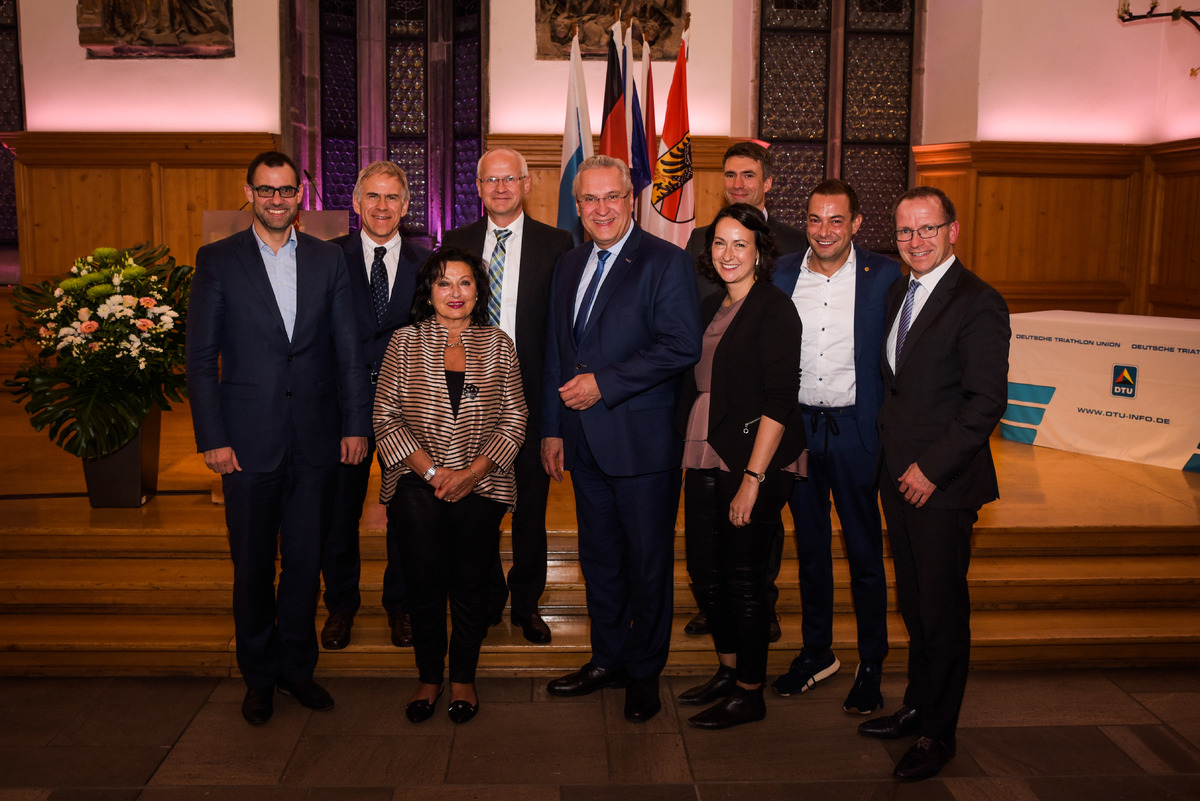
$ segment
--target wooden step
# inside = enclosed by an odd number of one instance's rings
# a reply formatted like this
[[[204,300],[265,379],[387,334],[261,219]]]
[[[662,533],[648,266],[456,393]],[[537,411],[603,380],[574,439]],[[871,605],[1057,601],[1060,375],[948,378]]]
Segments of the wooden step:
[[[0,615],[0,675],[237,675],[231,619],[210,615],[33,615]],[[1059,664],[1126,667],[1193,663],[1200,658],[1200,610],[1115,609],[1111,610],[984,611],[972,614],[972,665],[977,669],[1025,667]],[[491,629],[481,651],[480,670],[484,676],[551,675],[576,669],[590,654],[587,618],[548,616],[555,640],[549,645],[530,645],[506,622]],[[317,673],[324,675],[415,675],[412,650],[392,647],[384,619],[369,616],[356,621],[350,648],[321,654]],[[702,675],[712,672],[714,660],[710,638],[685,636],[681,631],[691,615],[675,615],[667,674]],[[769,673],[784,672],[800,646],[799,620],[784,619],[782,640],[770,647]],[[834,649],[848,670],[856,663],[853,618],[848,615],[836,615]],[[890,654],[884,668],[891,672],[904,672],[907,642],[904,628],[897,615],[889,616]]]

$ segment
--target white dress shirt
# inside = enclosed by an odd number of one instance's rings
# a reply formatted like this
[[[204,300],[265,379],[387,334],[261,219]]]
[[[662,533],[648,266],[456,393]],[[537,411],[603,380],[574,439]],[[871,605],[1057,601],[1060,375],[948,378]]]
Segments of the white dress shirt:
[[[852,247],[846,262],[830,277],[809,268],[812,251],[810,247],[805,255],[792,296],[803,325],[801,356],[801,380],[798,398],[801,404],[815,407],[838,408],[854,405],[856,399],[856,378],[854,358],[854,324],[856,277],[856,255]]]
[[[631,220],[629,228],[619,241],[612,246],[607,248],[593,247],[580,280],[573,308],[572,323],[577,319],[580,307],[587,292],[587,288],[596,271],[599,260],[598,253],[602,249],[607,251],[611,254],[606,262],[605,268],[592,300],[592,308],[594,309],[596,299],[599,295],[600,289],[611,274],[613,268],[617,265],[620,252],[634,229],[634,225]]]
[[[387,276],[389,291],[389,300],[396,279],[401,243],[401,237],[398,230],[389,241],[382,246],[387,248],[384,258],[384,264]],[[375,249],[381,246],[360,230],[360,237],[366,272],[367,281],[369,286],[371,279],[371,270],[375,256]]]
[[[938,283],[944,276],[956,258],[952,256],[919,280],[919,287],[913,299],[913,307],[910,322],[910,332],[926,302]],[[896,355],[895,351],[899,322],[902,315],[898,312],[889,333],[886,345],[886,352],[889,365],[894,373],[896,368]],[[910,274],[910,283],[912,278]]]

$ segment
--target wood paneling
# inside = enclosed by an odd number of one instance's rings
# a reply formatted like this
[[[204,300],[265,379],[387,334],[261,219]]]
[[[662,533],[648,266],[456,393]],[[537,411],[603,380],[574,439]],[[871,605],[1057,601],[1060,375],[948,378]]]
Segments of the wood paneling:
[[[559,181],[561,166],[562,136],[503,134],[488,136],[487,147],[506,146],[515,148],[526,157],[532,179],[531,192],[526,196],[524,207],[527,214],[543,222],[553,225],[557,218]],[[706,225],[724,204],[722,171],[724,151],[737,139],[725,137],[695,137],[691,140],[696,198],[697,225]],[[598,148],[598,137],[594,137],[594,148]]]
[[[962,231],[956,249],[967,264],[1003,292],[1013,312],[1053,309],[1200,317],[1200,139],[1150,146],[981,142],[915,147],[916,183],[941,187],[956,203]]]
[[[26,132],[0,136],[15,154],[18,223],[23,283],[61,276],[76,258],[99,246],[125,247],[149,240],[168,245],[177,260],[192,264],[201,241],[201,217],[204,210],[235,209],[244,204],[243,185],[246,165],[257,153],[278,147],[278,136],[262,133],[80,133]]]

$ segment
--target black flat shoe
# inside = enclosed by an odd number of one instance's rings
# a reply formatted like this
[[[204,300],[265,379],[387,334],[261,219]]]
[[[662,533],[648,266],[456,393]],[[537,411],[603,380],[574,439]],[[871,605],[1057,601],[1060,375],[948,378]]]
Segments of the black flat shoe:
[[[479,707],[478,703],[472,704],[465,700],[453,700],[448,707],[448,716],[453,723],[458,724],[462,724],[468,722],[477,714]]]
[[[405,708],[406,717],[413,723],[420,723],[429,719],[433,716],[435,709],[435,705],[443,692],[444,685],[440,685],[436,694],[432,700],[424,699],[419,699],[408,703]]]
[[[736,685],[735,672],[733,668],[722,665],[708,682],[685,691],[676,698],[681,705],[697,706],[706,705],[729,696]]]
[[[765,717],[765,706],[762,687],[752,690],[745,689],[735,685],[729,697],[712,707],[688,719],[687,723],[694,728],[712,730],[718,730],[761,720]]]

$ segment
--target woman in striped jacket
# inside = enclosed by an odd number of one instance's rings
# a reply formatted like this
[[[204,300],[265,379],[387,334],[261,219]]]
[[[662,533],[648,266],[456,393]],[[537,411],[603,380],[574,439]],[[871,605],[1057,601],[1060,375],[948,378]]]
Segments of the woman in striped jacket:
[[[384,471],[380,501],[386,504],[389,521],[399,533],[400,560],[406,580],[419,682],[405,710],[412,722],[428,720],[442,691],[446,656],[449,652],[450,692],[449,718],[458,724],[470,720],[479,708],[474,682],[480,647],[487,630],[487,573],[499,544],[500,521],[517,498],[512,464],[525,436],[527,411],[514,344],[504,332],[486,324],[489,292],[486,268],[477,256],[454,248],[440,248],[425,263],[418,274],[410,326],[397,330],[388,346],[376,387],[373,428]],[[445,613],[448,595],[453,632],[447,643]]]

